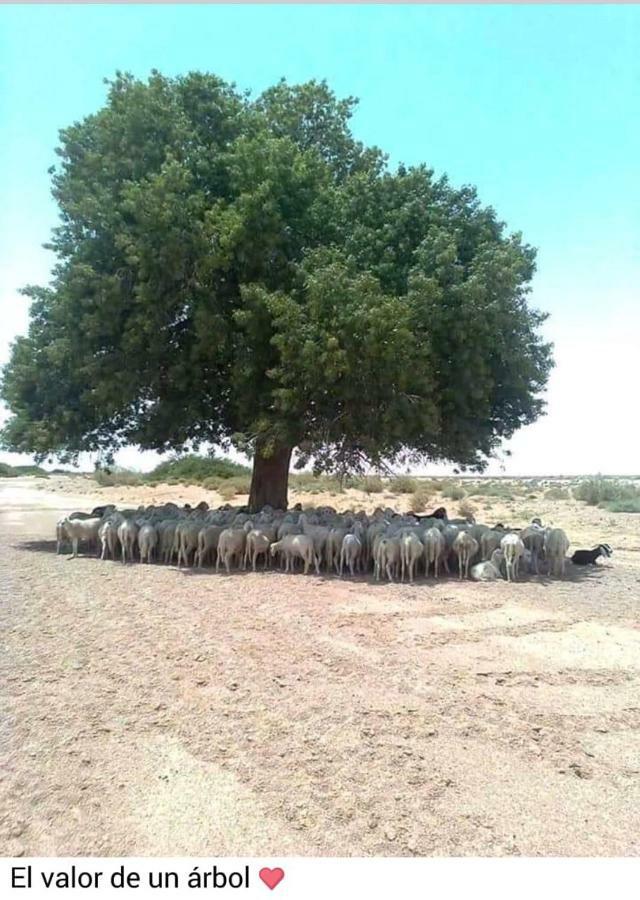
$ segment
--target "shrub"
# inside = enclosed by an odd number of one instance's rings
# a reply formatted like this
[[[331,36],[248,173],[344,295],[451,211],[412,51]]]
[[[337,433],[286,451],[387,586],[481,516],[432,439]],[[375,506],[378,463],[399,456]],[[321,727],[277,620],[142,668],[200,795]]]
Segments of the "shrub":
[[[451,483],[445,485],[442,489],[442,496],[449,499],[456,500],[461,500],[466,496],[466,492],[460,483]]]
[[[389,480],[389,487],[392,492],[396,494],[409,493],[413,494],[419,487],[418,483],[415,478],[408,475],[398,475]]]
[[[575,498],[585,502],[589,505],[594,505],[606,504],[613,501],[632,500],[640,496],[640,492],[634,484],[597,475],[579,482],[574,490]]]
[[[382,479],[376,475],[374,476],[367,476],[362,479],[361,489],[369,494],[376,493],[382,493],[384,489],[384,485]]]
[[[491,482],[481,482],[473,485],[469,492],[470,496],[481,496],[494,497],[506,500],[513,500],[513,494],[512,488],[508,483]]]
[[[342,489],[339,479],[333,476],[325,475],[316,475],[311,472],[302,472],[290,475],[289,482],[291,487],[296,490],[315,493],[328,492],[340,492]]]
[[[570,500],[570,494],[568,490],[564,488],[558,487],[553,487],[544,492],[544,499],[549,500]]]
[[[152,472],[146,476],[146,480],[153,483],[162,482],[171,483],[169,479],[175,479],[185,484],[202,484],[206,478],[214,477],[227,478],[250,475],[250,469],[230,460],[214,456],[204,457],[193,454],[160,463]]]
[[[96,482],[102,486],[117,486],[138,485],[144,482],[144,476],[140,473],[127,469],[116,467],[108,469],[96,469],[93,476]]]
[[[430,493],[421,487],[413,492],[410,505],[410,511],[417,513],[424,512],[430,499]]]
[[[476,512],[476,508],[468,501],[466,500],[459,504],[458,511],[459,515],[465,518],[475,517]]]
[[[604,506],[608,511],[616,513],[640,513],[640,497],[611,501]]]
[[[36,476],[39,477],[48,478],[49,474],[47,471],[36,465],[22,465],[12,466],[6,463],[0,463],[0,477]]]

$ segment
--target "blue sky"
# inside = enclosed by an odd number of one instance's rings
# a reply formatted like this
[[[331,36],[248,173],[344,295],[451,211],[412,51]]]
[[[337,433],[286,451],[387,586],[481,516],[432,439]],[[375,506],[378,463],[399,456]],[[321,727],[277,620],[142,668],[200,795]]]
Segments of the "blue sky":
[[[506,470],[514,474],[604,472],[629,473],[640,470],[629,407],[635,404],[636,356],[640,349],[640,6],[212,6],[90,6],[4,6],[0,8],[0,171],[3,177],[0,210],[0,362],[6,360],[9,340],[26,328],[27,309],[17,290],[24,283],[45,281],[53,258],[41,248],[56,217],[46,169],[54,162],[57,130],[97,109],[106,95],[102,79],[120,68],[144,77],[153,66],[170,75],[194,69],[210,70],[256,93],[283,76],[292,82],[325,77],[337,93],[361,98],[352,127],[359,138],[387,150],[392,164],[425,162],[457,184],[472,182],[510,227],[540,249],[532,302],[552,314],[544,332],[556,343],[557,366],[548,389],[549,416],[515,436]],[[148,467],[154,460],[128,451],[123,460]]]

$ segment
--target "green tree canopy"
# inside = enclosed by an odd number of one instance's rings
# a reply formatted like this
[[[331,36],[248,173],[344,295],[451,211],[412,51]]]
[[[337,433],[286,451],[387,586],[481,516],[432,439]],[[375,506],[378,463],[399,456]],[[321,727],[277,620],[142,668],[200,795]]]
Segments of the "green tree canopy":
[[[111,82],[103,109],[60,132],[59,163],[51,171],[61,219],[49,245],[58,258],[50,285],[26,287],[32,305],[29,333],[16,341],[3,377],[2,396],[13,414],[2,433],[5,446],[43,458],[71,459],[83,450],[109,455],[128,443],[162,451],[230,442],[255,454],[251,504],[286,503],[287,473],[292,450],[321,470],[346,470],[411,456],[481,468],[503,439],[539,416],[552,357],[538,330],[545,316],[527,304],[536,253],[517,235],[508,235],[492,209],[481,205],[473,187],[455,188],[424,166],[391,170],[383,154],[356,141],[349,128],[355,100],[338,100],[323,81],[294,86],[281,82],[254,99],[212,75],[194,73],[170,80],[155,71],[145,83],[121,73]]]

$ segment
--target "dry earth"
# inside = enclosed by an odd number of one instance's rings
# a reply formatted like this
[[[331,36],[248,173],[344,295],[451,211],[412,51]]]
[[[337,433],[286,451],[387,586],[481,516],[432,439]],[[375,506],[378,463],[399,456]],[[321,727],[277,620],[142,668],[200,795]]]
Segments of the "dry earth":
[[[0,812],[0,849],[4,855],[636,855],[640,849],[640,516],[606,514],[574,503],[531,502],[536,512],[566,528],[576,547],[606,539],[614,548],[613,560],[591,571],[570,570],[565,583],[539,578],[515,586],[424,582],[411,586],[265,573],[224,575],[56,556],[52,528],[60,512],[110,499],[125,505],[152,498],[217,499],[199,488],[97,488],[89,479],[21,479],[0,483],[1,623],[3,632]],[[486,518],[518,518],[518,505],[494,504]]]

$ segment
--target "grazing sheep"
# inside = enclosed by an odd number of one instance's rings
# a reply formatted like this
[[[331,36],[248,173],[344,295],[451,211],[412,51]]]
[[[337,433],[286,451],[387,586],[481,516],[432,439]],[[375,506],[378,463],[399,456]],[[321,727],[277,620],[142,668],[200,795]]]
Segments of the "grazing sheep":
[[[121,553],[122,563],[125,564],[128,556],[132,562],[134,558],[134,550],[138,533],[138,526],[132,519],[125,519],[118,527],[117,533],[121,546]]]
[[[469,577],[469,569],[470,563],[473,557],[478,551],[478,542],[471,535],[464,531],[460,531],[453,542],[453,550],[458,557],[459,578]]]
[[[438,579],[438,571],[440,560],[443,559],[446,551],[446,545],[445,540],[440,530],[435,526],[428,529],[424,535],[424,540],[425,573],[428,578],[430,566],[433,565],[434,569],[434,577]]]
[[[608,544],[599,544],[592,550],[576,550],[571,558],[572,563],[576,565],[596,565],[598,557],[609,558],[613,552]]]
[[[299,558],[303,561],[304,567],[304,575],[308,574],[311,564],[315,562],[316,573],[320,574],[318,562],[315,552],[313,540],[311,536],[302,534],[290,534],[285,536],[280,540],[271,544],[270,549],[271,556],[275,556],[278,553],[282,553],[286,562],[285,569],[285,573],[294,572],[294,559]]]
[[[502,538],[500,546],[504,555],[507,581],[512,581],[517,580],[519,565],[519,561],[525,550],[525,545],[519,536],[515,534],[507,534]]]
[[[138,533],[138,544],[140,559],[141,563],[145,562],[151,563],[153,555],[158,544],[158,533],[156,529],[153,525],[146,523],[141,526]]]
[[[340,552],[339,575],[342,576],[345,563],[349,566],[349,570],[352,577],[355,575],[355,567],[359,561],[362,551],[362,542],[356,534],[350,533],[344,536]]]
[[[564,577],[566,554],[570,544],[566,534],[561,528],[550,528],[545,531],[544,546],[544,550],[549,568],[549,573],[559,577]]]
[[[410,532],[403,535],[400,542],[401,560],[401,580],[405,581],[405,576],[408,570],[410,584],[414,582],[414,570],[416,565],[424,555],[424,546],[421,540],[415,534]]]

